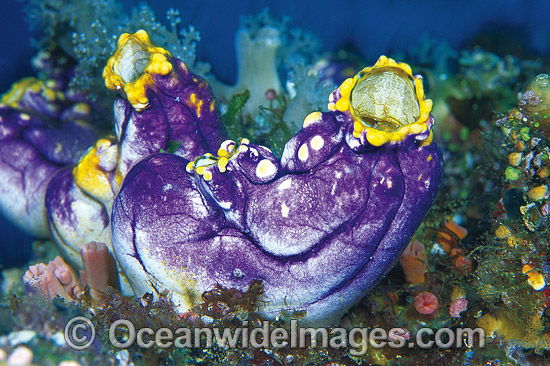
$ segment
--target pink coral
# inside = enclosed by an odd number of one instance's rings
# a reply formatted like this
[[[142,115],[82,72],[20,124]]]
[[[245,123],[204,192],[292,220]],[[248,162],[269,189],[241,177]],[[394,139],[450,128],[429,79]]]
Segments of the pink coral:
[[[449,307],[449,312],[452,318],[458,318],[460,317],[460,313],[465,311],[466,310],[467,310],[468,301],[463,296],[452,301]]]
[[[426,315],[430,315],[435,314],[438,310],[438,301],[437,297],[433,294],[429,292],[423,292],[419,294],[415,297],[414,305],[417,311],[421,314]]]
[[[29,267],[29,269],[23,276],[22,280],[26,288],[32,290],[37,291],[48,299],[54,298],[58,296],[67,301],[73,301],[80,298],[86,285],[90,287],[90,294],[94,300],[99,301],[108,286],[117,286],[112,282],[116,275],[116,267],[112,256],[104,243],[100,243],[90,242],[81,246],[81,255],[84,268],[79,275],[59,256],[47,264],[41,263]]]
[[[97,243],[92,241],[81,246],[80,251],[81,256],[84,269],[84,275],[82,279],[83,283],[89,286],[92,298],[99,300],[105,292],[108,286],[117,287],[115,281],[117,277],[116,269],[116,265],[112,256],[104,243]]]
[[[82,286],[76,273],[62,258],[58,256],[46,265],[42,263],[29,267],[29,269],[24,275],[22,279],[25,286],[42,294],[47,298],[54,298],[58,296],[68,301],[73,301],[80,297],[82,293]]]

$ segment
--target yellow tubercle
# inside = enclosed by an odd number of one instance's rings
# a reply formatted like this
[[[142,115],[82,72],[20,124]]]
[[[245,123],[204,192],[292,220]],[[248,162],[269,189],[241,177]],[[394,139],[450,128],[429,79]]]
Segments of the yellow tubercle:
[[[199,167],[194,167],[195,172],[200,175],[204,175],[205,171],[205,166],[197,166]]]
[[[335,109],[339,111],[343,112],[349,109],[350,108],[350,104],[348,100],[344,99],[340,99],[336,102],[335,107]]]
[[[73,107],[76,112],[83,114],[89,114],[91,113],[91,109],[89,105],[88,104],[83,102],[80,102],[76,104]]]
[[[218,161],[218,168],[221,173],[223,173],[227,170],[226,169],[228,162],[228,158],[226,157],[220,157]]]
[[[35,94],[40,94],[49,102],[53,102],[57,100],[63,100],[64,96],[47,86],[43,81],[33,77],[26,77],[14,83],[8,91],[1,96],[0,103],[4,104],[10,107],[18,109],[20,107],[19,103],[27,91],[29,91]]]
[[[73,176],[75,184],[82,190],[88,194],[102,202],[106,202],[110,200],[115,196],[109,180],[108,173],[101,168],[100,161],[99,150],[103,148],[108,148],[113,144],[112,141],[105,139],[99,139],[93,147],[89,148],[87,152],[83,155],[73,170]]]
[[[427,146],[431,144],[433,140],[433,130],[430,130],[430,134],[429,134],[428,138],[422,141],[420,141],[420,145],[423,146]]]
[[[154,46],[151,42],[147,33],[142,29],[133,34],[125,33],[120,36],[117,49],[114,54],[108,61],[107,65],[104,69],[103,74],[107,88],[112,90],[123,91],[128,101],[136,110],[141,111],[147,108],[149,103],[146,93],[146,88],[154,83],[153,75],[161,75],[166,76],[171,72],[173,67],[169,59],[171,56],[169,52],[162,48]]]
[[[303,122],[303,126],[301,127],[305,128],[315,123],[320,120],[321,120],[322,116],[322,113],[317,111],[318,112],[313,112],[307,115]]]
[[[208,153],[198,157],[194,161],[187,163],[186,170],[189,174],[194,172],[203,177],[204,181],[210,181],[213,177],[213,168],[217,167],[220,173],[226,173],[230,160],[237,156],[239,154],[245,154],[248,150],[250,141],[243,137],[238,144],[231,140],[223,141],[217,153],[218,156],[213,156],[212,154]],[[266,168],[265,172],[269,171],[267,162],[264,162],[262,167]],[[264,172],[264,170],[260,169],[260,174]]]
[[[354,121],[354,129],[353,134],[357,139],[365,130],[367,141],[374,146],[380,146],[387,143],[394,143],[402,141],[407,135],[424,133],[429,127],[428,123],[433,104],[430,99],[425,99],[422,78],[413,74],[410,66],[387,57],[381,56],[374,66],[365,68],[353,77],[345,80],[338,89],[340,95],[333,93],[328,108],[332,111],[348,112]],[[430,132],[429,137],[420,144],[429,145],[434,137]]]

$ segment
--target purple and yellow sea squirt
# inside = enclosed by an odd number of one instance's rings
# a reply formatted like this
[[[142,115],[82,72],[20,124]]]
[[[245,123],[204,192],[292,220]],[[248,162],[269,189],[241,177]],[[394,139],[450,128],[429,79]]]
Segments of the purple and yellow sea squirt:
[[[82,95],[69,87],[69,75],[75,71],[70,63],[56,60],[52,53],[44,51],[32,60],[34,68],[42,74],[42,78],[27,77],[13,84],[10,90],[1,96],[0,101],[0,211],[16,225],[33,236],[43,238],[49,235],[44,198],[46,187],[51,177],[60,169],[74,163],[86,148],[99,137],[100,131],[92,122],[91,104],[87,103]]]
[[[122,34],[117,49],[105,68],[104,76],[107,87],[120,93],[120,97],[114,101],[115,136],[98,140],[95,145],[89,148],[74,167],[59,171],[48,184],[45,202],[52,236],[72,264],[80,267],[80,249],[83,244],[92,241],[103,242],[111,249],[110,215],[113,201],[128,171],[140,160],[163,149],[168,150],[171,142],[178,141],[182,146],[175,153],[185,158],[190,159],[217,147],[223,140],[213,94],[205,81],[190,73],[184,63],[171,56],[166,50],[152,45],[146,31],[139,31],[133,34]],[[121,276],[121,287],[126,290],[125,279]]]
[[[432,139],[431,101],[424,98],[421,78],[413,75],[409,66],[382,56],[375,65],[346,80],[329,96],[329,113],[313,112],[305,118],[302,130],[287,143],[280,160],[267,148],[245,140],[223,142],[215,156],[209,153],[196,157],[164,153],[147,156],[129,170],[112,207],[111,222],[113,250],[136,295],[169,291],[180,310],[184,311],[200,302],[202,293],[217,285],[245,290],[253,279],[263,280],[265,292],[259,311],[263,316],[274,318],[284,310],[305,310],[305,323],[321,325],[334,322],[365,295],[394,264],[421,222],[437,191],[441,176],[441,153]],[[153,118],[172,114],[159,103],[148,107],[138,98],[134,114],[147,113]],[[210,152],[214,141],[206,134],[186,135],[191,146],[204,140]],[[142,48],[136,47],[126,56],[140,63]],[[216,120],[207,119],[214,136],[220,136],[221,132],[215,133]],[[202,95],[195,95],[195,105],[205,105]],[[143,73],[147,66],[136,66],[137,73]],[[174,78],[155,81],[170,84]]]

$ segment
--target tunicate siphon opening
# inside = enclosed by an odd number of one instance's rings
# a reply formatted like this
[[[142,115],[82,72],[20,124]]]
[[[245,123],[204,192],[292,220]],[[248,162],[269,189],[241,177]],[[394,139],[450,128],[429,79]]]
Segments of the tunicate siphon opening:
[[[364,124],[382,131],[392,131],[404,125],[414,123],[420,117],[420,107],[413,84],[409,77],[393,70],[382,70],[374,73],[367,74],[358,80],[351,93],[351,104],[355,115],[359,117]]]
[[[145,70],[150,60],[150,53],[144,49],[138,41],[134,40],[129,40],[124,46],[122,53],[116,66],[116,71],[125,83],[131,83],[137,79]]]

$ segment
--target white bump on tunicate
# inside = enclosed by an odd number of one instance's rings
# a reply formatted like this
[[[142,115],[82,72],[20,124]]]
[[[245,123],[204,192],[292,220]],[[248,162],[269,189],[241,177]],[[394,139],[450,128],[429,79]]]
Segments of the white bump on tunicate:
[[[286,179],[278,185],[278,190],[284,190],[291,187],[292,180],[290,179],[292,178],[287,178],[289,179]]]
[[[322,116],[322,113],[320,112],[313,112],[306,116],[306,117],[303,122],[303,126],[301,127],[305,128],[321,120]]]
[[[221,208],[226,209],[230,209],[232,204],[231,202],[220,201],[219,203],[218,203]]]
[[[301,146],[298,151],[298,157],[301,161],[305,162],[308,159],[309,155],[309,151],[307,145],[305,145],[305,144]]]
[[[169,183],[165,184],[163,187],[163,191],[166,192],[169,190],[170,190],[174,187]]]
[[[243,278],[245,275],[241,269],[237,268],[235,268],[233,272],[234,277],[239,278]]]
[[[286,218],[287,216],[288,218],[289,212],[289,208],[284,202],[281,206],[281,210],[282,216]]]
[[[277,170],[276,166],[269,160],[267,159],[262,159],[258,164],[256,168],[256,176],[260,178],[266,178],[271,176],[275,174]]]
[[[99,165],[104,171],[108,172],[112,171],[116,168],[117,164],[118,156],[119,152],[118,147],[115,143],[107,147],[107,144],[101,144],[97,149],[97,154],[99,161]]]
[[[338,180],[339,179],[342,177],[342,172],[338,171],[336,173],[335,171],[335,176]]]
[[[310,142],[311,147],[315,150],[318,151],[324,146],[324,139],[319,135],[317,135],[313,137]]]

